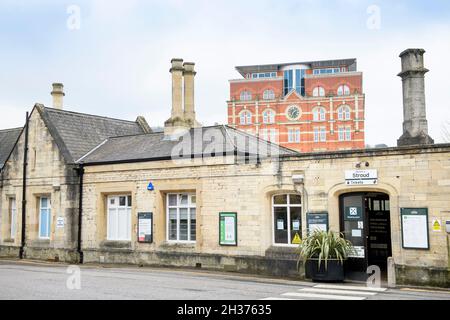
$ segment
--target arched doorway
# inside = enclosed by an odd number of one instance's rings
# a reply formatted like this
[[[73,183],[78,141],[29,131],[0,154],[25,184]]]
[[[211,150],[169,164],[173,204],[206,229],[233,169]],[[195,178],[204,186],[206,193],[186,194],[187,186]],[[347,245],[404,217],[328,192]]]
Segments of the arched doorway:
[[[355,253],[350,257],[346,263],[346,275],[348,279],[365,281],[367,278],[367,267],[377,265],[386,276],[387,268],[387,259],[392,256],[390,201],[389,195],[378,192],[348,193],[340,196],[340,221],[341,231],[344,235],[356,248]]]

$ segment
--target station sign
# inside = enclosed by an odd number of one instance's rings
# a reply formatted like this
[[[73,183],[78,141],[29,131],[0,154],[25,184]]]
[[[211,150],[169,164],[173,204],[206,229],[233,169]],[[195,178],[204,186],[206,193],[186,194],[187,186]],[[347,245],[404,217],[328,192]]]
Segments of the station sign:
[[[138,242],[141,243],[152,243],[153,241],[153,213],[139,213],[138,216]]]
[[[374,185],[378,184],[378,174],[377,170],[347,170],[349,171],[345,171],[345,177],[346,185]]]

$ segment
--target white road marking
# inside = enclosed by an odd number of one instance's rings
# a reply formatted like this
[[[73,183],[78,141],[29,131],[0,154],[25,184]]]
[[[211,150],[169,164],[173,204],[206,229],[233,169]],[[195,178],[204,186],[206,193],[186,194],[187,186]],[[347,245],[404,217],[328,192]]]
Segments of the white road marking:
[[[337,285],[319,284],[321,285],[316,285],[315,288],[326,289],[330,289],[349,290],[359,291],[378,292],[384,292],[388,289],[384,288],[362,287],[358,286],[357,286]]]
[[[316,299],[337,300],[364,300],[368,299],[365,297],[345,296],[339,295],[319,294],[312,293],[308,293],[304,292],[306,293],[288,293],[282,294],[282,296],[286,296],[302,298]]]
[[[306,288],[299,291],[302,291],[300,292],[320,293],[332,294],[345,295],[352,295],[361,296],[359,295],[366,296],[373,296],[378,294],[375,292],[368,292],[358,291],[344,290],[330,289],[310,288]]]

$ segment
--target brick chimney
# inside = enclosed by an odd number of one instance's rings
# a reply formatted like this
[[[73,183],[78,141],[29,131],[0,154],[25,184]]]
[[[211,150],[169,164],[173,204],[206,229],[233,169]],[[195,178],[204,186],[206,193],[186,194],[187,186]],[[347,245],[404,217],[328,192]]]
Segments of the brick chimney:
[[[402,78],[403,84],[403,109],[404,113],[403,134],[398,141],[398,146],[419,145],[425,145],[434,144],[434,140],[428,135],[428,124],[426,116],[425,81],[425,74],[430,71],[424,67],[424,49],[407,49],[400,54],[402,65],[402,71],[398,76]]]
[[[63,100],[65,95],[64,90],[64,85],[61,83],[52,83],[53,89],[51,93],[53,100],[53,108],[58,109],[63,109]]]

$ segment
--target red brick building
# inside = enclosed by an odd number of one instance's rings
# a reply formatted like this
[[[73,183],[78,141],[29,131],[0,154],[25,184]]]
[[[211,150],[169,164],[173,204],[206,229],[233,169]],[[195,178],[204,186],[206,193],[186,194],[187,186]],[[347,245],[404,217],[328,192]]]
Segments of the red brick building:
[[[357,71],[357,59],[347,59],[338,60],[236,67],[237,71],[244,77],[238,80],[230,80],[230,101],[228,101],[228,121],[229,125],[267,140],[301,152],[344,150],[365,148],[364,120],[365,116],[365,97],[363,92],[362,73]]]

